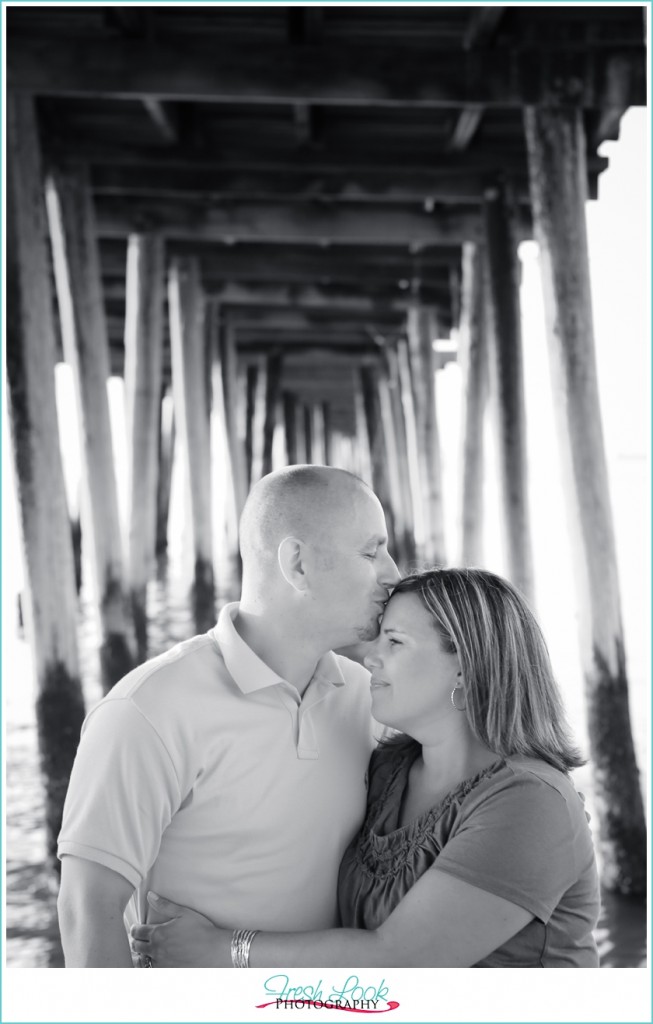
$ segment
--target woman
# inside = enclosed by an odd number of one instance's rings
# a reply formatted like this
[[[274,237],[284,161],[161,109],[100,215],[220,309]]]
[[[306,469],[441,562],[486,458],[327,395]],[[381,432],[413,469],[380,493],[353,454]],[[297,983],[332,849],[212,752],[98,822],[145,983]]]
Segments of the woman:
[[[339,876],[340,929],[303,933],[255,933],[255,920],[234,932],[218,928],[201,915],[153,896],[151,905],[172,918],[167,924],[132,927],[133,948],[157,967],[239,966],[554,967],[599,967],[592,931],[599,916],[599,890],[592,843],[584,809],[567,772],[584,763],[568,737],[562,706],[541,632],[525,601],[507,581],[482,570],[435,569],[406,578],[397,585],[386,608],[380,634],[364,661],[370,671],[373,717],[400,733],[375,751],[370,764],[368,804],[364,825],[345,853]]]

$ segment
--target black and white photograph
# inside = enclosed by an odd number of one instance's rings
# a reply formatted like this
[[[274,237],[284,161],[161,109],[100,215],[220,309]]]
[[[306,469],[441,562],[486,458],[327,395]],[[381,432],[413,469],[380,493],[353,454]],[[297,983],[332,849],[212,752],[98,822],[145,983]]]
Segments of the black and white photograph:
[[[343,1021],[343,1014],[385,1013],[391,1021],[651,1021],[647,910],[651,671],[651,212],[648,3],[497,4],[3,3],[3,642],[5,923],[3,1021]],[[146,978],[99,972],[121,968],[194,971]],[[465,967],[531,971],[464,980]]]

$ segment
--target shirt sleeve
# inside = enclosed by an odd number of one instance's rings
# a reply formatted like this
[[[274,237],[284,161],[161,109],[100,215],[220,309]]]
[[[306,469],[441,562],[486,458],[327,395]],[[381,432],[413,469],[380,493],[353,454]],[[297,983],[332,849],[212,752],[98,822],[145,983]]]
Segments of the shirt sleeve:
[[[444,846],[432,867],[522,907],[546,924],[565,891],[577,878],[574,844],[574,832],[565,797],[553,787],[528,772],[502,781],[478,797],[456,831]]]
[[[139,885],[156,859],[163,833],[181,802],[180,786],[173,762],[163,742],[152,725],[130,700],[115,699],[100,703],[86,719],[72,772],[65,804],[58,848],[59,858],[69,854],[93,861],[117,872],[135,886]]]

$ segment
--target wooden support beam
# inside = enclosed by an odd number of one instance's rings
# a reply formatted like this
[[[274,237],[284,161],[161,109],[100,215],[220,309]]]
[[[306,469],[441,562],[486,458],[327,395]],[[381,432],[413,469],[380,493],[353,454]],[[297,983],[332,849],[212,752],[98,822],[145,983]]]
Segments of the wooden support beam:
[[[595,356],[585,204],[584,132],[578,111],[527,108],[525,116],[534,210],[541,261],[556,413],[578,585],[581,622],[581,643],[588,708],[588,721],[603,867],[603,882],[608,888],[631,894],[646,893],[646,828],[629,715],[628,688],[617,560],[606,463]]]
[[[130,236],[127,250],[124,348],[125,352],[124,375],[125,382],[129,493],[128,506],[128,577],[140,660],[147,658],[147,585],[154,575],[157,534],[157,493],[159,464],[166,475],[169,471],[166,460],[173,456],[167,449],[173,438],[162,436],[161,401],[163,349],[163,324],[165,285],[164,242],[159,234]],[[161,497],[169,496],[169,480],[162,481]]]
[[[394,437],[397,453],[397,461],[401,502],[401,516],[397,539],[398,547],[397,555],[402,561],[404,567],[409,567],[416,557],[413,485],[409,460],[407,434],[404,405],[402,398],[402,384],[397,347],[393,345],[386,345],[384,352],[387,368],[388,392],[393,427],[388,429],[388,436]]]
[[[282,355],[276,351],[267,356],[266,367],[265,415],[263,429],[262,475],[266,475],[273,470],[273,446],[275,429],[277,424],[277,416],[280,392],[282,369]]]
[[[333,430],[331,405],[329,401],[322,402],[322,415],[324,438],[324,464],[329,466],[333,465],[332,459],[333,455]]]
[[[170,145],[176,145],[179,141],[179,129],[176,116],[170,105],[152,97],[146,96],[142,102],[152,122],[156,127],[159,134],[164,142]]]
[[[195,563],[193,597],[198,631],[202,632],[214,622],[214,574],[213,570],[209,414],[206,406],[204,304],[199,279],[199,268],[196,260],[173,260],[169,270],[168,293],[173,391],[179,438],[187,456]]]
[[[284,390],[283,397],[283,410],[286,444],[286,457],[288,465],[292,465],[297,464],[300,460],[298,456],[297,431],[297,397],[292,393]]]
[[[306,47],[266,41],[264,62],[258,46],[234,47],[230,42],[186,36],[182,39],[155,40],[88,38],[58,39],[56,48],[48,36],[14,36],[8,49],[7,85],[13,90],[48,96],[99,96],[127,99],[147,95],[162,99],[219,103],[232,102],[292,104],[298,102],[385,107],[440,108],[478,102],[503,107],[544,100],[547,87],[547,53],[530,49],[520,52],[490,49],[475,53],[475,72],[471,81],[459,53],[450,48],[438,52],[427,37],[421,47],[396,45],[389,60],[385,48],[343,43]],[[579,51],[572,70],[560,84],[561,91],[582,106],[592,106],[605,64],[620,51],[614,51],[597,69],[594,52]],[[628,104],[646,103],[646,61],[642,47]]]
[[[306,454],[306,462],[312,464],[314,460],[313,457],[313,429],[311,408],[311,404],[304,404],[303,409],[304,431],[304,438]]]
[[[416,302],[408,313],[407,330],[417,433],[418,459],[423,507],[424,537],[424,555],[429,564],[447,564],[444,528],[441,457],[438,424],[436,410],[434,341],[437,334],[437,327],[433,311]]]
[[[228,413],[227,402],[230,389],[227,380],[229,365],[229,355],[225,359],[224,342],[224,324],[219,304],[208,299],[205,309],[207,348],[211,389],[210,402],[210,437],[211,459],[212,507],[214,525],[214,572],[218,592],[226,590],[240,567],[238,528],[241,506],[240,500],[241,484],[238,478],[238,470],[234,463],[234,452],[239,452],[229,435],[235,418],[232,412]]]
[[[426,550],[427,528],[424,515],[424,501],[420,465],[419,440],[408,342],[402,339],[397,342],[396,350],[397,358],[397,369],[406,444],[406,463],[413,513],[413,531],[416,555],[423,565],[426,559]]]
[[[487,193],[485,205],[486,247],[491,364],[491,382],[494,398],[498,436],[498,461],[503,510],[504,537],[509,578],[526,597],[532,600],[534,591],[533,584],[532,549],[527,480],[526,418],[519,290],[520,273],[516,243],[512,230],[512,212],[506,190],[499,186]]]
[[[457,116],[454,127],[447,145],[447,150],[451,152],[466,152],[481,123],[485,109],[482,104],[474,104],[463,107]]]
[[[375,279],[381,289],[391,280],[405,278],[407,287],[418,268],[425,285],[432,279],[446,284],[449,267],[460,262],[460,245],[421,247],[417,253],[406,245],[394,246],[381,243],[361,246],[333,245],[317,247],[314,240],[303,245],[289,247],[263,243],[228,245],[224,243],[204,245],[193,239],[182,242],[168,241],[167,249],[171,256],[200,255],[204,279],[212,278],[221,283],[235,281],[241,284],[261,282],[281,282],[288,285],[312,284],[321,287],[343,281],[366,289]],[[124,273],[124,239],[100,240],[103,270],[106,275],[123,277]]]
[[[156,554],[163,554],[167,549],[170,500],[176,429],[175,425],[173,396],[169,387],[163,387],[161,391],[161,402],[159,420],[159,459],[157,485]]]
[[[312,462],[318,465],[326,465],[325,428],[323,402],[313,404],[310,408],[311,418]]]
[[[371,465],[372,486],[384,509],[388,530],[390,550],[395,550],[397,541],[396,532],[397,515],[389,467],[389,453],[381,406],[379,380],[379,369],[375,366],[361,366],[359,370]]]
[[[233,203],[222,206],[180,200],[170,201],[153,198],[132,200],[126,197],[105,197],[97,199],[98,233],[103,238],[119,238],[146,227],[159,229],[171,240],[192,240],[196,242],[265,242],[307,244],[322,240],[328,243],[412,245],[456,245],[479,237],[479,215],[473,211],[444,209],[431,213],[365,204],[355,208],[337,207],[323,208],[307,204]],[[519,227],[522,237],[530,237],[530,220],[524,212]]]
[[[463,39],[463,49],[470,50],[490,44],[504,15],[506,10],[505,6],[493,5],[491,6],[473,6],[471,10]]]
[[[453,155],[464,150],[475,133],[479,120],[474,121],[471,112],[484,108],[467,106],[458,115],[447,153],[433,169],[409,164],[394,168],[373,163],[355,165],[321,164],[316,158],[312,164],[300,161],[271,161],[262,155],[260,164],[239,166],[232,161],[225,166],[207,156],[203,164],[186,166],[167,156],[163,161],[160,150],[157,163],[134,155],[131,164],[119,163],[115,154],[92,151],[71,137],[70,147],[93,161],[93,187],[95,196],[157,197],[170,200],[209,196],[214,203],[281,200],[417,203],[481,203],[486,178],[503,170],[500,157],[486,158],[482,166],[478,158],[467,166]],[[528,180],[523,168],[523,153],[519,159],[506,154],[507,162],[514,165],[517,193],[520,202],[529,202]],[[309,124],[298,133],[305,146],[316,138],[315,116],[304,115]]]
[[[484,270],[485,258],[481,248],[471,244],[464,246],[462,270],[462,303],[458,359],[461,371],[463,400],[461,437],[462,465],[460,522],[461,520],[461,546],[460,565],[478,567],[483,565],[483,537],[484,515],[483,501],[484,479],[484,418],[488,393],[488,357],[484,310]]]
[[[82,528],[92,540],[93,569],[102,635],[100,655],[104,691],[108,691],[134,665],[134,641],[132,621],[128,605],[107,390],[109,374],[109,348],[92,203],[86,170],[82,167],[60,168],[51,172],[46,182],[46,199],[62,338],[65,359],[72,367],[81,432],[82,479],[87,498],[82,504],[82,520],[86,511],[89,518]]]
[[[247,472],[245,452],[245,418],[242,412],[245,399],[239,380],[234,328],[226,322],[224,317],[220,316],[218,339],[219,361],[224,392],[225,424],[229,449],[232,482],[236,507],[236,520],[239,520],[247,496],[249,478]]]
[[[62,466],[54,384],[55,360],[55,338],[47,245],[47,229],[37,122],[32,98],[8,96],[6,103],[7,152],[6,347],[9,416],[26,577],[23,607],[25,628],[33,655],[37,692],[36,713],[40,761],[45,779],[45,808],[47,851],[50,864],[54,866],[64,800],[85,712],[81,686],[77,642],[77,602],[71,534]]]

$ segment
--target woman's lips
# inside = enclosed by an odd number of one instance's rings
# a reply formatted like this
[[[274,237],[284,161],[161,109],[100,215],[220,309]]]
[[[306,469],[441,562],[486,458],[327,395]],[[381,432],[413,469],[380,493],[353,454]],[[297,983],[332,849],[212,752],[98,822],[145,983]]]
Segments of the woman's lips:
[[[372,678],[370,684],[372,690],[376,689],[387,688],[390,684],[378,679]]]

